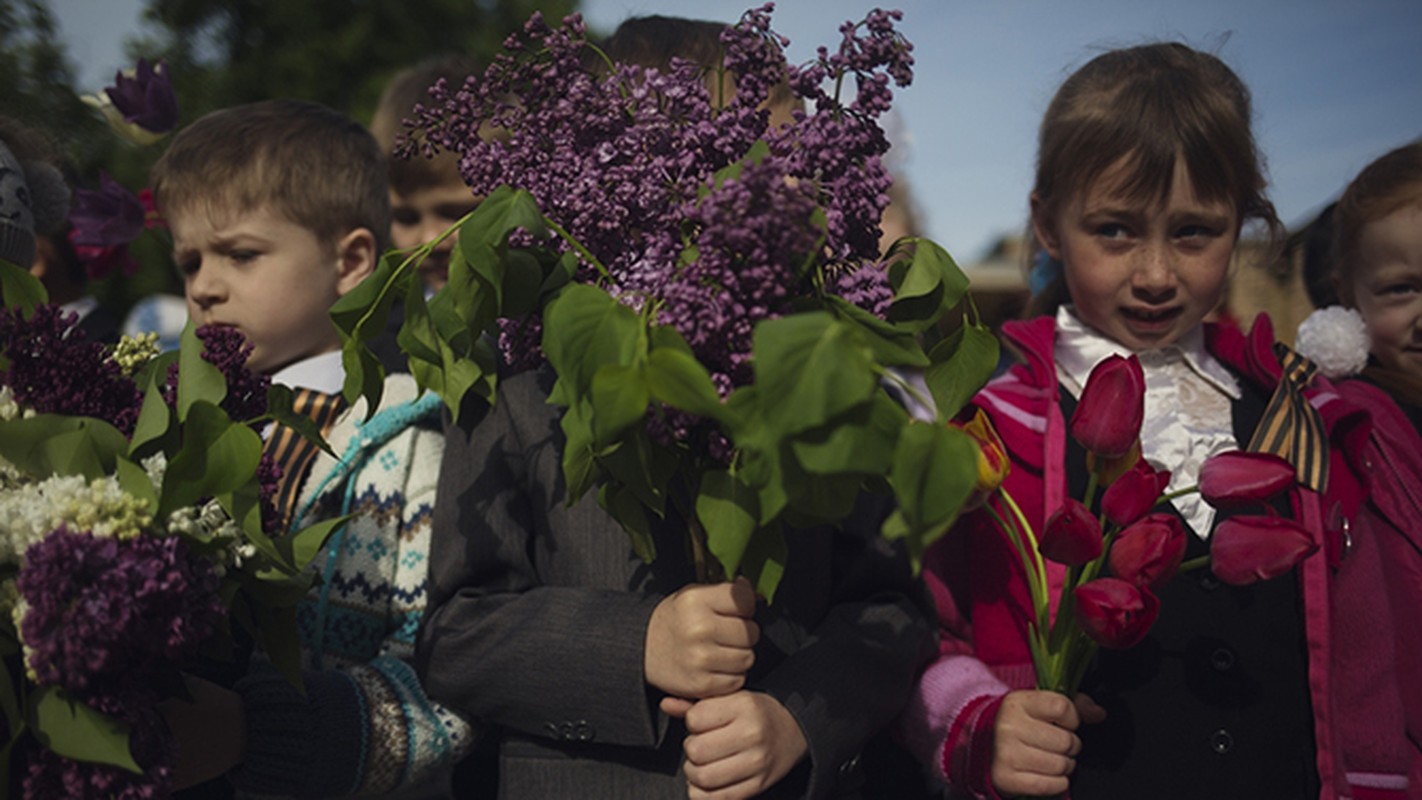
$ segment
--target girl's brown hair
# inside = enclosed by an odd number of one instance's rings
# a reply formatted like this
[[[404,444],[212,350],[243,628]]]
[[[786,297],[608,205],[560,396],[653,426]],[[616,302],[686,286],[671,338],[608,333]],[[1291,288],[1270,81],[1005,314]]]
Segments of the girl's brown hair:
[[[1333,262],[1340,297],[1350,306],[1353,302],[1353,282],[1345,279],[1355,257],[1362,231],[1366,225],[1379,220],[1408,205],[1422,204],[1422,142],[1414,142],[1391,151],[1370,164],[1350,183],[1335,207],[1333,216],[1334,234]]]
[[[1048,219],[1077,193],[1089,190],[1094,181],[1123,159],[1130,176],[1120,189],[1131,201],[1163,200],[1170,193],[1177,158],[1183,158],[1198,197],[1207,202],[1230,202],[1238,212],[1240,222],[1256,219],[1267,225],[1270,239],[1278,242],[1284,229],[1265,193],[1265,170],[1252,133],[1250,92],[1236,74],[1219,58],[1179,43],[1157,43],[1109,51],[1092,59],[1064,81],[1048,107],[1039,131],[1039,150],[1033,191]],[[1065,281],[1059,276],[1034,298],[1029,313],[1047,313],[1067,301]]]

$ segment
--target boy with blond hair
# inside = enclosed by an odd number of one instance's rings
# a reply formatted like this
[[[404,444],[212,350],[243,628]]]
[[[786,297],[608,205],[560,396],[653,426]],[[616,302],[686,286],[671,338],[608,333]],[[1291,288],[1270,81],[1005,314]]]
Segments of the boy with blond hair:
[[[381,409],[369,416],[362,403],[342,410],[340,337],[329,315],[330,306],[373,272],[388,237],[389,207],[384,159],[373,137],[353,119],[317,104],[279,99],[212,112],[179,133],[152,172],[155,200],[168,223],[191,317],[196,324],[235,326],[252,346],[248,367],[294,389],[296,410],[314,416],[339,459],[317,451],[290,430],[268,432],[265,448],[283,470],[277,508],[297,527],[337,515],[352,515],[312,563],[323,579],[298,612],[303,644],[305,693],[260,662],[231,690],[190,678],[194,703],[172,702],[165,708],[178,748],[178,787],[226,774],[242,791],[284,795],[377,794],[402,797],[448,796],[450,767],[473,743],[466,722],[428,699],[408,663],[425,598],[430,516],[443,446],[437,399],[420,395],[408,374],[387,378]]]

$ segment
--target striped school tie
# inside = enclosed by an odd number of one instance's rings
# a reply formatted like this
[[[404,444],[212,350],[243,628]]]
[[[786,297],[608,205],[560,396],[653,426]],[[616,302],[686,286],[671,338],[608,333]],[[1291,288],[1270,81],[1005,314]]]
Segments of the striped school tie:
[[[1283,373],[1247,449],[1251,451],[1275,454],[1295,465],[1299,482],[1321,494],[1327,486],[1328,472],[1328,443],[1319,414],[1303,395],[1303,390],[1313,378],[1317,368],[1312,362],[1282,343],[1274,343],[1275,350],[1283,369]]]
[[[291,516],[295,511],[301,488],[319,450],[317,444],[302,436],[295,430],[284,425],[277,425],[266,442],[266,451],[282,471],[274,503],[281,516],[283,530],[293,523]],[[341,394],[329,394],[312,389],[302,388],[294,391],[292,403],[294,412],[311,418],[325,437],[346,405]]]

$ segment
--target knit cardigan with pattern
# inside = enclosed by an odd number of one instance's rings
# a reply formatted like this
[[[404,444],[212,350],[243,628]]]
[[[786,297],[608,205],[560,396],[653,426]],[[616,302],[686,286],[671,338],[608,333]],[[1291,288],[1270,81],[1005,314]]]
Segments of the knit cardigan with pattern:
[[[298,611],[303,653],[305,697],[268,665],[260,665],[238,684],[246,715],[247,745],[244,764],[232,777],[242,791],[294,796],[361,795],[445,796],[451,767],[473,745],[473,732],[462,718],[427,698],[410,664],[416,631],[425,608],[431,517],[443,444],[438,397],[419,394],[410,375],[392,375],[386,378],[381,409],[368,421],[362,400],[336,422],[326,439],[339,458],[320,453],[302,490],[297,519],[304,525],[347,513],[353,517],[333,534],[311,564],[322,579]]]

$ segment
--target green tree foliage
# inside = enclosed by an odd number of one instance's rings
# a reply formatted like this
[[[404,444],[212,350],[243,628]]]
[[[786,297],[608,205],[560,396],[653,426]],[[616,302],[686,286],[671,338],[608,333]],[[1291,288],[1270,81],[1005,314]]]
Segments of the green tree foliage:
[[[557,20],[575,8],[577,0],[303,0],[295,3],[264,0],[151,0],[143,16],[152,34],[129,47],[136,54],[164,58],[169,63],[185,122],[215,108],[275,97],[293,97],[325,103],[366,122],[386,81],[399,70],[432,55],[460,53],[488,62],[495,55],[508,34],[518,29],[536,9]]]
[[[44,0],[0,0],[0,77],[0,112],[29,126],[47,132],[68,155],[77,171],[84,172],[106,159],[113,147],[106,127],[80,99],[73,89],[75,72],[58,35],[56,21]]]

